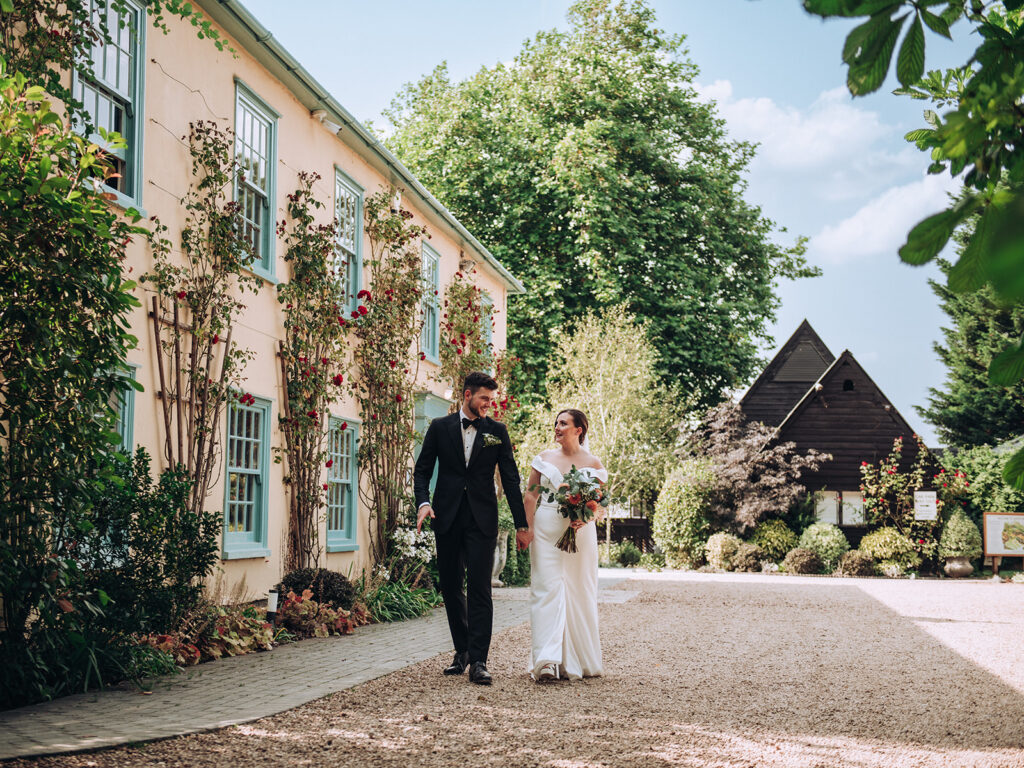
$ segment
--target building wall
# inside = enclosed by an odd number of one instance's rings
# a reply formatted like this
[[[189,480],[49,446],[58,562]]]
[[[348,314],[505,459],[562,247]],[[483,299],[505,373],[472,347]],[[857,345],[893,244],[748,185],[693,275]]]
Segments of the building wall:
[[[219,52],[210,41],[198,39],[192,26],[169,18],[169,35],[145,24],[145,52],[142,118],[143,150],[141,203],[147,216],[157,216],[166,227],[175,252],[180,258],[180,233],[186,219],[180,201],[190,187],[190,160],[185,139],[191,120],[212,120],[223,128],[235,128],[236,83],[242,82],[280,115],[277,124],[276,192],[272,201],[273,217],[279,222],[284,216],[285,196],[297,188],[299,171],[314,171],[323,177],[315,188],[327,208],[322,214],[327,221],[333,209],[335,168],[340,169],[370,196],[389,181],[352,147],[325,128],[287,87],[272,76],[238,39],[226,39],[237,53]],[[263,280],[258,295],[246,294],[246,309],[234,325],[233,340],[256,353],[244,370],[246,392],[270,401],[271,445],[283,445],[277,423],[283,393],[276,345],[284,337],[283,318],[274,280]],[[151,321],[148,315],[152,293],[144,284],[135,290],[143,306],[133,311],[130,327],[140,341],[128,359],[145,391],[135,394],[133,440],[153,455],[155,469],[162,469],[164,432]],[[496,311],[493,343],[503,349],[506,341],[505,312],[508,284],[471,245],[452,236],[450,225],[408,193],[402,205],[414,213],[414,223],[426,225],[433,235],[430,243],[440,254],[441,292],[458,268],[460,250],[477,262],[477,284],[492,297]],[[282,576],[287,506],[282,464],[269,463],[268,556],[221,562],[227,587],[244,580],[251,594],[260,596]],[[335,571],[358,573],[365,564],[367,529],[366,509],[358,508],[358,550],[327,554],[320,562]],[[153,260],[148,248],[136,242],[125,266],[132,280],[152,269]],[[418,383],[423,390],[443,397],[445,387],[431,380],[437,366],[422,363]],[[208,509],[223,510],[225,497],[224,460],[218,480],[209,497]],[[289,279],[281,242],[276,242],[274,273],[280,282]],[[355,424],[357,412],[351,402],[336,402],[330,412]],[[369,253],[369,243],[361,234],[364,260]]]
[[[858,364],[844,356],[830,373],[821,380],[822,389],[811,396],[809,401],[782,426],[777,437],[778,441],[793,441],[799,454],[813,449],[831,454],[833,458],[815,471],[805,471],[799,482],[811,492],[822,491],[845,493],[844,503],[856,503],[860,497],[860,462],[875,463],[888,456],[897,437],[903,436],[902,470],[907,471],[912,464],[918,451],[912,431],[870,378]],[[844,510],[841,522],[849,524],[850,510]],[[830,523],[837,521],[825,516]]]

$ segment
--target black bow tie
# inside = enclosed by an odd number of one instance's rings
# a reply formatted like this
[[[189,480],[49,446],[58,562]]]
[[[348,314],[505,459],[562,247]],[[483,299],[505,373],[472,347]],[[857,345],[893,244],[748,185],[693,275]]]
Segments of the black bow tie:
[[[477,427],[481,419],[470,419],[463,417],[461,420],[463,429],[471,427]]]

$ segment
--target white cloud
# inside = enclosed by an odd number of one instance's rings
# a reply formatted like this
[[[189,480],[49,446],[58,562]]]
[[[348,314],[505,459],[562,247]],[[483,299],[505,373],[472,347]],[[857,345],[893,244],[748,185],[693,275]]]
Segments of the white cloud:
[[[704,100],[715,102],[718,114],[725,119],[729,137],[758,144],[757,154],[750,167],[751,183],[762,187],[768,178],[773,187],[796,183],[808,186],[811,198],[830,201],[850,201],[870,195],[906,177],[907,172],[920,167],[921,154],[908,145],[893,152],[892,138],[898,129],[883,122],[878,113],[858,106],[843,87],[822,92],[811,104],[803,108],[781,104],[768,97],[735,99],[730,81],[719,80],[707,85],[696,85],[698,93]]]
[[[826,262],[838,263],[881,254],[894,254],[905,241],[907,232],[920,220],[948,206],[948,194],[959,189],[959,182],[947,175],[931,176],[903,185],[892,187],[868,202],[852,215],[836,224],[825,226],[810,242],[809,249],[813,256]]]
[[[806,110],[779,104],[767,97],[734,99],[731,82],[719,80],[708,86],[698,86],[698,92],[706,99],[716,101],[719,114],[726,120],[731,137],[761,144],[759,155],[763,162],[774,168],[790,170],[826,166],[869,148],[890,130],[880,119],[877,113],[856,107],[844,87],[824,91]]]

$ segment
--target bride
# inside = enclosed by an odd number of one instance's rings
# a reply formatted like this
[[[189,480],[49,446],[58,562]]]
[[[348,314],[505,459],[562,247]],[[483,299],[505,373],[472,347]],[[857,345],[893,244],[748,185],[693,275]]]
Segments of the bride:
[[[555,440],[559,447],[542,453],[533,460],[524,502],[528,523],[534,535],[531,550],[531,621],[532,637],[531,676],[539,682],[565,677],[572,679],[601,675],[603,670],[597,611],[598,565],[597,536],[595,522],[571,522],[576,529],[577,553],[567,553],[557,548],[556,543],[570,523],[558,512],[556,504],[540,499],[556,489],[572,465],[606,483],[608,476],[600,461],[586,449],[584,441],[588,428],[588,419],[580,410],[568,409],[557,414],[554,428]]]

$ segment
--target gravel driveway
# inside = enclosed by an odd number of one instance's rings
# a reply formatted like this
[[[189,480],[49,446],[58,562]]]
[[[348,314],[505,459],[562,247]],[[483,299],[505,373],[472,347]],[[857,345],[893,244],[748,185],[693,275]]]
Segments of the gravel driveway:
[[[14,760],[9,766],[399,766],[550,766],[561,768],[600,766],[798,766],[802,768],[1024,766],[1024,586],[940,581],[846,580],[744,575],[651,574],[617,586],[636,595],[626,602],[600,606],[606,677],[573,683],[534,684],[525,674],[529,627],[516,627],[495,636],[490,666],[497,682],[487,689],[440,675],[441,657],[290,711],[242,726],[130,748],[35,760]]]

